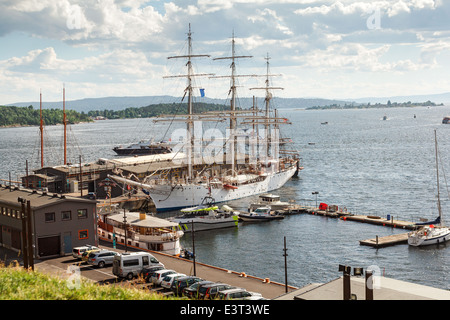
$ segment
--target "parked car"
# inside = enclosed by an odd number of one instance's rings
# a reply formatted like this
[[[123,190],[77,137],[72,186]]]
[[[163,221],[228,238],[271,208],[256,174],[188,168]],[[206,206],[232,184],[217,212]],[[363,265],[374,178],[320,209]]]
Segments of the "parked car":
[[[87,250],[84,252],[83,252],[81,260],[84,262],[87,262],[90,254],[93,253],[101,251],[101,249],[97,248],[98,249]]]
[[[77,259],[81,259],[82,257],[82,255],[86,250],[99,249],[98,247],[91,245],[84,245],[86,246],[81,246],[73,248],[72,252],[72,256]]]
[[[161,283],[161,287],[162,287],[169,290],[174,280],[180,277],[186,276],[186,274],[179,273],[176,273],[167,275],[162,279]]]
[[[166,269],[162,266],[149,266],[142,269],[141,274],[142,278],[147,282],[149,282],[151,281],[151,277],[153,274],[155,272],[159,270]]]
[[[99,266],[97,267],[102,268],[106,265],[112,265],[113,263],[114,258],[118,253],[114,251],[108,250],[101,250],[97,252],[95,251],[94,251],[90,253],[87,261],[89,265]]]
[[[188,287],[185,287],[183,290],[183,295],[190,298],[198,298],[198,294],[200,289],[202,286],[214,283],[215,282],[204,280],[206,281],[197,282],[193,284]]]
[[[169,269],[163,269],[161,270],[155,271],[151,277],[151,281],[154,285],[158,286],[160,285],[163,278],[167,275],[177,273],[176,271]]]
[[[119,254],[114,257],[113,266],[113,274],[120,278],[126,278],[130,280],[139,275],[142,271],[144,267],[151,266],[159,266],[164,267],[164,265],[157,260],[154,256],[147,252],[133,252],[131,253],[125,253]]]
[[[231,289],[220,291],[218,293],[217,298],[223,300],[259,300],[263,299],[262,295],[260,293],[250,292],[242,288],[233,288],[235,289]]]
[[[236,288],[236,287],[223,283],[211,283],[213,284],[208,284],[200,287],[199,290],[198,295],[198,299],[216,299],[219,291],[231,289]]]
[[[173,281],[170,289],[172,290],[175,296],[181,296],[183,292],[184,288],[188,287],[193,284],[199,282],[204,281],[204,280],[198,277],[194,276],[185,276],[176,279]]]

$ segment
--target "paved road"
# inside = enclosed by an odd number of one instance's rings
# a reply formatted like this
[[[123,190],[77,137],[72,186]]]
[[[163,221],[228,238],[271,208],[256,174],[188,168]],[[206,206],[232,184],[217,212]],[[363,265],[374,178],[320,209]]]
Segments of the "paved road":
[[[197,262],[195,267],[196,275],[206,280],[226,283],[233,286],[245,288],[249,291],[261,293],[265,298],[270,299],[277,297],[285,293],[285,286],[281,284],[269,283],[265,283],[262,279],[250,276],[244,277],[237,272],[223,269],[206,265]],[[73,275],[72,270],[76,269],[82,277],[101,283],[127,283],[126,280],[119,280],[112,273],[112,266],[107,266],[103,268],[94,267],[75,259],[71,256],[65,256],[56,258],[41,260],[35,262],[35,269],[39,271],[48,273],[59,276],[68,278]],[[152,252],[153,255],[168,268],[172,269],[185,274],[190,275],[194,275],[194,266],[192,261],[181,259],[171,256]],[[17,260],[17,253],[0,247],[0,260]],[[111,249],[111,245],[105,242],[100,245],[100,247]],[[114,249],[119,252],[123,252],[125,250],[118,249]],[[296,288],[288,288],[291,291]]]

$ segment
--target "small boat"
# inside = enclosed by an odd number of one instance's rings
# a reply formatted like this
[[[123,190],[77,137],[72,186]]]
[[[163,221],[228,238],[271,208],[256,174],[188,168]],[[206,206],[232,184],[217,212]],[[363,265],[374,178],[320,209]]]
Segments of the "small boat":
[[[385,114],[383,117],[383,120],[387,120],[387,116]]]
[[[284,216],[276,213],[272,213],[271,211],[271,207],[270,206],[266,206],[264,207],[260,207],[248,213],[239,213],[239,218],[244,221],[251,222],[259,222],[275,220],[284,219]]]
[[[259,196],[259,201],[255,203],[250,204],[249,209],[251,211],[259,207],[268,206],[270,206],[272,210],[283,210],[287,209],[294,204],[289,202],[280,201],[280,196],[272,194],[263,194]]]
[[[233,227],[238,227],[238,214],[231,207],[224,205],[221,209],[214,203],[214,199],[206,196],[201,205],[193,207],[187,208],[181,210],[181,215],[179,216],[168,218],[169,221],[177,223],[184,232],[191,232],[193,227],[195,232],[197,231],[201,231],[217,229]]]
[[[140,142],[132,144],[126,147],[118,146],[112,149],[119,155],[147,155],[160,154],[169,153],[173,151],[166,143],[162,141],[157,143],[154,143],[149,141],[141,140]]]
[[[442,218],[442,213],[440,201],[439,182],[438,157],[438,150],[437,146],[436,129],[435,132],[435,148],[436,156],[437,188],[437,195],[438,209],[439,215],[437,219],[433,221],[429,222],[422,222],[414,224],[419,228],[409,233],[408,234],[408,244],[412,246],[422,246],[442,243],[450,240],[450,228],[443,225]]]
[[[442,123],[443,124],[450,124],[450,116],[447,116],[443,118]]]

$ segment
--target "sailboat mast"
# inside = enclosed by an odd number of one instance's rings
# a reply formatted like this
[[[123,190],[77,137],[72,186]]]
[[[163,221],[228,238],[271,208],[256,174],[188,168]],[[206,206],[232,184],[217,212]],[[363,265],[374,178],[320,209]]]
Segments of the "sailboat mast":
[[[440,219],[440,225],[443,225],[442,216],[441,206],[440,199],[440,195],[439,176],[439,169],[438,153],[437,136],[436,129],[435,131],[435,151],[436,165],[437,189],[438,206],[438,210]]]
[[[40,138],[41,156],[41,168],[44,167],[44,158],[43,153],[44,149],[43,138],[43,122],[42,105],[42,94],[40,91]]]
[[[67,164],[67,123],[66,119],[65,102],[65,87],[63,84],[63,115],[64,133],[64,165]]]

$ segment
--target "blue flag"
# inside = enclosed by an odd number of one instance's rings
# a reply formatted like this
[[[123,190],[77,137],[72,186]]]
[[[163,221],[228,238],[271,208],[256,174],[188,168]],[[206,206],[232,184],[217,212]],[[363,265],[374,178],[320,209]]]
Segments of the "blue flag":
[[[206,89],[201,88],[203,89],[200,89],[201,98],[202,97],[206,96],[205,95],[204,89],[205,90]]]

